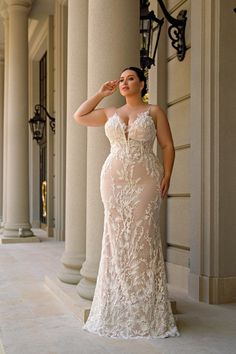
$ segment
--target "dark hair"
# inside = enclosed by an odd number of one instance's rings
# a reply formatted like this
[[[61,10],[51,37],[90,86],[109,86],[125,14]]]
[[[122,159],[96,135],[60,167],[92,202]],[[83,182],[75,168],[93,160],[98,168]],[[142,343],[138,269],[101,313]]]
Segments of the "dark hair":
[[[144,82],[144,86],[141,92],[141,96],[143,97],[147,92],[147,81],[145,76],[143,70],[137,67],[129,67],[125,68],[122,72],[124,72],[126,70],[130,70],[134,71],[137,75],[139,79],[142,83],[142,81]]]

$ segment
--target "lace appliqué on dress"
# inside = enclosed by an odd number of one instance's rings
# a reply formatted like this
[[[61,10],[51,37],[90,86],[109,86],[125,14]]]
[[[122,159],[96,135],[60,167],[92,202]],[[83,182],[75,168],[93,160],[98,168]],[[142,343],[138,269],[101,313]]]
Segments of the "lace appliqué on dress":
[[[153,151],[153,145],[156,135],[154,123],[148,112],[138,114],[136,120],[127,128],[116,112],[105,124],[105,132],[111,144],[111,151],[104,164],[101,173],[100,187],[102,199],[104,206],[104,230],[101,256],[95,292],[89,317],[83,328],[91,332],[104,336],[123,338],[162,338],[179,335],[172,312],[168,296],[160,233],[160,224],[159,215],[161,203],[160,184],[163,173],[163,168]]]

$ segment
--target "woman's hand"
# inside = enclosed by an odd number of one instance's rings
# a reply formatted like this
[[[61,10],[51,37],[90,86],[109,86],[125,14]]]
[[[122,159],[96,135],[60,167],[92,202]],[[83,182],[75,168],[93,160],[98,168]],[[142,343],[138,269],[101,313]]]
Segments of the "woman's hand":
[[[164,176],[161,182],[161,198],[164,199],[167,194],[169,188],[170,182],[170,177],[166,177]]]
[[[99,90],[99,94],[100,92],[103,96],[104,97],[112,95],[116,90],[117,87],[119,83],[119,80],[114,80],[112,81],[108,81],[103,84]]]
[[[96,109],[97,105],[101,102],[104,97],[111,95],[114,93],[119,83],[119,80],[114,80],[112,81],[108,81],[104,83],[96,94],[82,103],[74,114],[74,118],[79,124],[87,126],[102,126],[106,123],[107,119],[107,115],[105,109],[102,108]]]

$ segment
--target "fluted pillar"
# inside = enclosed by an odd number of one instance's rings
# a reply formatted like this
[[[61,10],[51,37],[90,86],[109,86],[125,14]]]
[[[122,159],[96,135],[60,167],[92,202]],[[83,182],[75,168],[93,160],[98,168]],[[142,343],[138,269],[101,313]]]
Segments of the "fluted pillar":
[[[135,66],[139,65],[139,0],[121,0],[117,1],[103,0],[89,0],[88,46],[88,97],[97,92],[102,83],[108,80],[117,79],[124,68],[128,66]],[[82,279],[78,285],[78,291],[81,296],[88,299],[92,299],[93,297],[100,258],[103,229],[104,213],[100,195],[100,174],[102,165],[109,152],[109,145],[104,133],[104,127],[100,128],[88,128],[87,161],[87,223],[86,246],[86,260],[83,264],[81,271]],[[123,101],[118,93],[117,93],[103,101],[101,106],[121,106]]]
[[[67,63],[68,67],[67,90],[67,118],[66,161],[66,207],[65,230],[65,251],[62,257],[62,268],[59,275],[59,279],[67,283],[77,284],[81,278],[80,273],[80,269],[85,258],[86,217],[86,147],[87,135],[86,128],[78,125],[73,118],[73,114],[77,108],[87,97],[87,30],[88,8],[87,0],[78,0],[80,1],[68,0],[68,59]]]
[[[28,61],[28,14],[31,4],[30,0],[23,0],[19,1],[13,0],[7,0],[9,17],[9,37],[8,80],[7,134],[6,138],[7,150],[7,172],[6,221],[4,225],[3,236],[2,242],[6,242],[9,237],[12,242],[15,237],[15,242],[24,240],[24,237],[34,236],[33,235],[29,221],[29,173],[28,162],[29,158],[28,153]],[[28,240],[38,240],[32,237]]]

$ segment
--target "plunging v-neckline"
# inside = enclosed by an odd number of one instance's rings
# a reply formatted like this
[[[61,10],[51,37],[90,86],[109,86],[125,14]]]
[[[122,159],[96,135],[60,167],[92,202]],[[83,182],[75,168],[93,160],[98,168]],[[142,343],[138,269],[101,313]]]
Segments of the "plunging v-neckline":
[[[141,112],[137,113],[136,118],[130,123],[126,124],[121,118],[117,111],[115,111],[115,115],[116,115],[120,124],[125,127],[125,131],[128,131],[135,123],[137,121],[144,115],[149,114],[149,108],[148,110]]]
[[[151,122],[155,131],[157,130],[157,129],[153,120],[149,113],[150,109],[150,106],[146,111],[138,112],[135,119],[127,125],[121,118],[118,112],[116,110],[114,113],[107,121],[106,123],[110,122],[111,120],[116,119],[116,120],[122,131],[124,137],[126,141],[126,143],[129,143],[129,139],[130,139],[129,135],[131,131],[131,127],[132,128],[137,125],[135,124],[138,122],[143,118],[145,117],[149,119]]]
[[[156,129],[155,125],[152,118],[151,117],[149,113],[150,107],[148,110],[141,112],[137,113],[136,118],[130,123],[126,124],[121,118],[117,111],[115,111],[114,116],[117,116],[118,121],[122,128],[122,129],[126,143],[130,144],[129,143],[129,138],[130,140],[129,134],[130,136],[130,132],[129,130],[133,127],[135,123],[141,119],[141,118],[145,116],[150,118],[152,122],[155,129]]]

